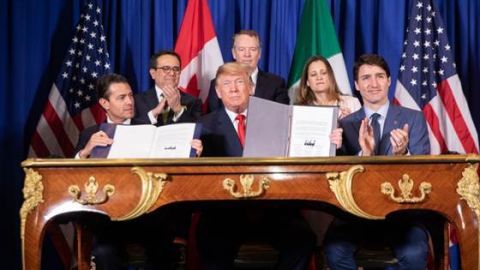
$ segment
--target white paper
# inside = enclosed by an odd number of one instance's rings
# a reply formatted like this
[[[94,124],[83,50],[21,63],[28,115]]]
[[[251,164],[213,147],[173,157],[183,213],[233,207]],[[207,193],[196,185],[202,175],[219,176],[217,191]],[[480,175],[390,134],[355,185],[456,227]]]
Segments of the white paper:
[[[163,158],[179,158],[184,157],[186,158],[190,156],[191,148],[191,142],[194,135],[195,128],[195,124],[174,124],[172,125],[167,125],[162,127],[162,129],[157,131],[154,141],[153,146],[150,153],[150,157]]]
[[[186,158],[190,157],[191,149],[191,142],[193,138],[195,127],[195,123],[184,123],[180,124],[175,124],[158,127],[151,125],[117,125],[113,141],[107,158]]]
[[[108,156],[108,158],[147,158],[150,151],[151,145],[154,139],[156,127],[152,125],[117,125],[115,130],[115,134],[113,140]]]
[[[329,137],[334,127],[336,127],[337,111],[335,107],[303,106],[293,106],[291,126],[291,133],[289,149],[289,156],[294,157],[330,156],[332,151],[332,145]]]

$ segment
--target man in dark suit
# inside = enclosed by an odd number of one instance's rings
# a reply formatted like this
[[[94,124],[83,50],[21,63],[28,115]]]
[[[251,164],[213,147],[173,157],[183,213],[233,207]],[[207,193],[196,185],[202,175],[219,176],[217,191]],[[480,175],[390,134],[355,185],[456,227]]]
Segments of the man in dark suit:
[[[100,106],[105,110],[108,123],[119,124],[140,124],[136,120],[132,120],[134,113],[134,100],[132,91],[128,82],[123,76],[116,74],[109,74],[100,78],[97,82],[97,92]],[[105,132],[101,131],[99,125],[94,125],[83,130],[80,134],[78,142],[75,151],[77,158],[88,158],[90,155],[92,150],[97,146],[106,146],[112,144],[113,141]]]
[[[147,122],[159,126],[173,123],[186,122],[195,122],[201,114],[201,101],[193,96],[179,90],[178,86],[181,68],[181,58],[176,52],[164,50],[157,53],[152,56],[150,60],[150,65],[149,72],[151,77],[155,83],[154,87],[144,92],[135,95],[135,119],[141,122]]]
[[[261,240],[269,242],[274,247],[279,250],[280,255],[275,269],[305,269],[315,246],[315,236],[308,224],[296,209],[282,209],[272,208],[258,209],[254,206],[242,205],[242,207],[225,209],[221,208],[209,209],[202,212],[197,230],[198,242],[198,249],[204,269],[212,270],[219,269],[233,269],[234,259],[241,245],[248,240]],[[213,112],[202,117],[199,121],[203,127],[202,142],[204,142],[204,156],[227,157],[241,157],[243,152],[245,120],[247,116],[247,107],[250,94],[251,84],[247,70],[241,65],[237,63],[227,63],[218,69],[216,79],[216,90],[224,105]]]
[[[173,243],[177,225],[175,220],[178,216],[168,210],[156,212],[131,221],[113,223],[105,218],[96,219],[90,216],[85,222],[91,226],[95,236],[95,244],[92,253],[95,265],[98,270],[112,269],[119,270],[128,268],[128,250],[143,250],[146,258],[146,269],[175,269],[175,265],[178,255]],[[123,76],[116,74],[109,74],[100,78],[97,82],[97,91],[99,99],[99,103],[106,113],[108,123],[119,124],[145,124],[133,118],[135,104],[132,91],[127,81]],[[106,146],[112,144],[113,140],[105,132],[100,130],[99,124],[86,129],[81,132],[76,148],[76,158],[89,158],[93,148],[97,146]],[[199,155],[202,147],[200,140],[191,143]]]
[[[363,108],[351,114],[340,120],[340,125],[343,130],[343,154],[364,156],[381,155],[407,155],[430,154],[430,146],[426,122],[421,112],[393,105],[388,101],[388,90],[391,82],[389,68],[385,60],[377,55],[362,55],[354,66],[355,87],[360,92],[364,103]],[[398,261],[397,269],[407,270],[426,269],[428,252],[428,235],[424,228],[406,220],[411,216],[399,215],[384,221],[372,221],[358,220],[354,223],[344,220],[336,220],[330,227],[325,239],[324,246],[327,263],[330,269],[357,269],[354,257],[354,253],[360,245],[377,241],[385,242],[391,246]]]
[[[243,30],[234,35],[233,40],[232,54],[235,61],[247,67],[253,84],[250,95],[285,104],[289,103],[288,91],[286,88],[284,80],[280,77],[271,73],[260,71],[257,65],[261,55],[261,45],[259,36],[257,32],[253,30]],[[212,80],[209,91],[209,94],[207,99],[209,112],[223,106],[222,102],[220,101],[215,89],[215,82]]]

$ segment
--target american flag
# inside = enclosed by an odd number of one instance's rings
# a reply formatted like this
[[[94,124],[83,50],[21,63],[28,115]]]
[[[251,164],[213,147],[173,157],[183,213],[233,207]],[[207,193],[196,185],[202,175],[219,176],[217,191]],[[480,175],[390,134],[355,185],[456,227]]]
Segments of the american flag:
[[[479,146],[477,132],[473,123],[456,69],[451,46],[448,41],[445,28],[434,0],[416,0],[413,4],[410,16],[398,80],[395,93],[395,101],[403,106],[423,111],[429,127],[431,154],[447,153],[448,151],[462,153],[478,153]]]
[[[92,2],[85,5],[70,46],[59,73],[49,93],[49,97],[32,138],[28,156],[44,157],[55,156],[71,157],[80,132],[85,128],[103,121],[105,114],[97,103],[97,96],[95,90],[95,85],[97,78],[110,71],[110,64],[106,41],[101,20],[101,10],[96,2]]]

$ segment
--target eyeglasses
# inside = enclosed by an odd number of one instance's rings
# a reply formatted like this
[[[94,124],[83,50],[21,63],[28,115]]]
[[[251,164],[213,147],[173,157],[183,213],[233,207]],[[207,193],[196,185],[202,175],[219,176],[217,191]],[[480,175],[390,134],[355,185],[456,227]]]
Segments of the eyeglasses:
[[[179,71],[181,70],[179,66],[162,66],[160,67],[154,67],[154,69],[160,69],[164,72],[167,73],[171,71],[173,71],[175,73],[181,72]]]

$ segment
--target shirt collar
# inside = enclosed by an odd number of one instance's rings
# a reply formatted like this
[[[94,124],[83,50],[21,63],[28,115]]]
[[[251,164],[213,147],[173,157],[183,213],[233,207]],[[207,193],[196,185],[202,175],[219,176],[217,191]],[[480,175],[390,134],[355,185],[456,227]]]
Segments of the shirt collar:
[[[386,118],[390,103],[388,100],[384,105],[383,105],[376,111],[374,111],[367,107],[364,107],[364,109],[366,117],[370,119],[370,118],[373,113],[377,113],[380,114],[380,118],[383,119],[385,119]]]
[[[253,72],[252,72],[250,76],[252,81],[254,85],[256,85],[258,77],[259,70],[257,66]]]
[[[130,125],[131,123],[131,119],[126,119],[126,120],[121,123],[121,124],[126,125]],[[115,123],[110,119],[108,115],[107,116],[107,123],[113,124],[117,124]]]
[[[231,111],[226,108],[225,109],[225,110],[229,118],[234,125],[235,126],[236,126],[235,123],[235,119],[238,113]],[[247,108],[246,110],[240,113],[241,114],[245,115],[246,117],[247,115]]]
[[[163,95],[163,90],[159,87],[156,85],[155,86],[156,95],[160,102],[160,96]]]

